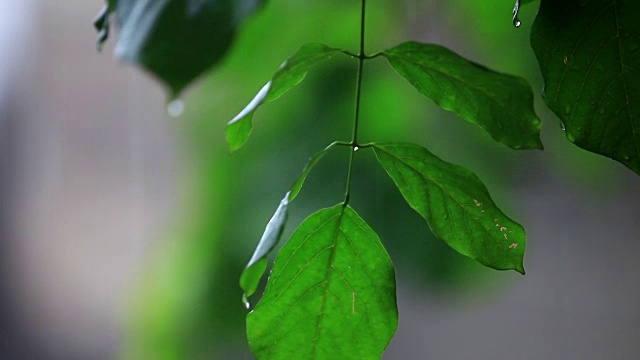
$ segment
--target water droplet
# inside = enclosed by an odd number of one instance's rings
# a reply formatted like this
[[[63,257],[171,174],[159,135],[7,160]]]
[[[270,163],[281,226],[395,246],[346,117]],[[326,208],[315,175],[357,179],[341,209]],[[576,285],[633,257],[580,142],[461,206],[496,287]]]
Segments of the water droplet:
[[[179,99],[175,99],[170,102],[167,106],[167,112],[171,117],[176,118],[182,115],[182,114],[184,110],[184,103],[183,101]]]
[[[514,27],[518,28],[521,26],[521,22],[518,17],[520,2],[520,0],[516,0],[513,11],[513,14],[512,23]]]
[[[567,105],[565,108],[565,114],[567,114],[567,115],[571,113],[571,109],[572,110],[570,105]]]
[[[251,305],[246,296],[246,294],[243,294],[242,297],[242,301],[246,309],[249,310],[251,306]]]
[[[575,135],[571,132],[566,132],[567,139],[572,142],[575,142]]]
[[[360,149],[359,148],[358,146],[354,146],[353,151],[356,152]]]
[[[566,129],[565,124],[561,121],[560,120],[560,124],[562,131],[566,131]]]

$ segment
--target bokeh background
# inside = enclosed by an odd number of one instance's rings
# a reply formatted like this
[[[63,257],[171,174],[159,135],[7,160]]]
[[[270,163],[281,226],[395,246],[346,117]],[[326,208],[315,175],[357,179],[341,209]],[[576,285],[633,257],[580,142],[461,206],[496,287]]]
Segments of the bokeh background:
[[[356,62],[340,56],[313,70],[302,85],[257,112],[252,137],[244,148],[230,157],[224,143],[224,125],[247,103],[283,61],[302,44],[316,41],[357,51],[359,1],[331,0],[313,1],[275,0],[248,22],[225,60],[184,94],[185,112],[176,119],[167,115],[165,94],[159,83],[137,69],[113,62],[114,33],[102,54],[97,53],[91,22],[103,2],[72,0],[62,2],[25,0],[0,4],[0,359],[252,359],[244,336],[244,309],[237,280],[274,209],[310,156],[335,139],[348,140],[351,131]],[[451,251],[431,235],[425,222],[406,205],[369,151],[358,152],[352,205],[380,235],[397,267],[400,326],[384,357],[389,359],[639,359],[640,350],[640,178],[617,163],[571,146],[565,139],[559,122],[536,97],[536,108],[543,121],[544,151],[514,151],[495,143],[479,129],[432,105],[380,59],[368,62],[365,69],[361,137],[363,141],[398,140],[418,142],[446,160],[471,168],[484,180],[498,205],[527,228],[526,276],[489,270]],[[374,0],[368,6],[367,48],[370,53],[409,39],[442,44],[490,68],[526,77],[539,95],[543,85],[527,37],[538,3],[522,6],[522,28],[511,26],[512,0]],[[348,154],[338,148],[313,170],[299,197],[293,204],[285,238],[310,213],[342,201]]]

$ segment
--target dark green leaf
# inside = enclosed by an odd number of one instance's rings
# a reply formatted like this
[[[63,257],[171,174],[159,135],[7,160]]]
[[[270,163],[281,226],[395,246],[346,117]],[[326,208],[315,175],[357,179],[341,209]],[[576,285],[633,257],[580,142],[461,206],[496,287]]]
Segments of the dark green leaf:
[[[545,84],[543,95],[546,103],[563,122],[567,138],[581,148],[615,159],[640,175],[640,50],[640,20],[640,0],[586,0],[558,1],[544,0],[532,28],[531,43],[540,65]]]
[[[228,123],[226,135],[231,151],[235,151],[244,145],[250,135],[252,128],[251,120],[254,112],[261,105],[277,99],[287,91],[301,82],[305,77],[310,68],[320,62],[329,58],[342,50],[331,48],[321,44],[311,43],[303,46],[283,63],[274,75],[271,81],[266,84],[246,107]]]
[[[115,11],[118,24],[120,28],[118,41],[115,52],[119,59],[141,65],[160,79],[170,88],[172,97],[176,96],[192,81],[219,61],[227,50],[240,23],[262,5],[265,0],[119,0],[110,2],[111,11]]]
[[[291,189],[290,194],[289,201],[293,201],[298,194],[301,189],[304,182],[312,169],[327,153],[336,143],[334,142],[321,151],[317,153],[309,159],[302,172],[296,180],[293,185]]]
[[[423,94],[430,98],[441,108],[452,111],[464,119],[482,127],[497,141],[513,148],[543,148],[539,136],[541,124],[533,109],[533,93],[527,82],[520,78],[495,72],[483,66],[467,60],[448,49],[438,45],[413,42],[405,42],[382,53],[397,72],[411,83]]]
[[[287,212],[289,201],[290,191],[285,196],[281,201],[276,211],[268,223],[255,251],[242,274],[240,280],[240,285],[244,292],[243,299],[248,308],[249,307],[248,298],[255,293],[260,280],[267,266],[267,256],[272,250],[278,242],[282,234],[287,218]]]
[[[258,359],[379,359],[397,328],[397,315],[394,268],[389,257],[374,231],[350,207],[340,204],[331,208],[322,210],[312,215],[303,222],[277,256],[273,271],[265,293],[255,309],[247,318],[247,329],[250,346]]]
[[[512,269],[524,274],[523,259],[526,242],[526,236],[523,227],[506,216],[493,202],[486,188],[477,176],[465,168],[445,162],[420,146],[406,143],[380,143],[373,146],[378,160],[393,180],[410,206],[426,219],[433,233],[458,252],[478,261],[486,266],[500,270]]]

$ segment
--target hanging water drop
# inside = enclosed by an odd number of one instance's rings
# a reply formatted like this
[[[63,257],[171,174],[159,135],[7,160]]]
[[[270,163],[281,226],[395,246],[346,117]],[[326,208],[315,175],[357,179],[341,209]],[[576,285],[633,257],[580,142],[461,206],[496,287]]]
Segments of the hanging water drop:
[[[514,27],[518,28],[521,26],[521,22],[518,17],[519,10],[520,4],[520,0],[516,0],[513,11],[513,14],[512,23]]]
[[[183,101],[179,99],[175,99],[170,102],[167,106],[167,111],[168,115],[174,118],[181,116],[184,110],[184,103]]]
[[[353,151],[356,152],[360,149],[359,148],[358,146],[354,146]]]
[[[242,297],[242,301],[246,309],[249,310],[251,306],[250,302],[249,301],[246,296],[246,294],[243,294]]]

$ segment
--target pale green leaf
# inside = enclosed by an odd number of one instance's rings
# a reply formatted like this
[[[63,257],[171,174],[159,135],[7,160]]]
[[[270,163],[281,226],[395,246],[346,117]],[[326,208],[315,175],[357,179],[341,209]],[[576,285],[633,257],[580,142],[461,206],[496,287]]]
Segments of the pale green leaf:
[[[251,349],[258,359],[335,359],[348,360],[379,359],[396,330],[398,317],[396,303],[394,270],[390,258],[373,230],[350,207],[340,204],[330,208],[318,211],[305,220],[278,254],[265,294],[256,307],[247,317],[247,331]]]

